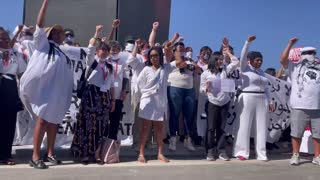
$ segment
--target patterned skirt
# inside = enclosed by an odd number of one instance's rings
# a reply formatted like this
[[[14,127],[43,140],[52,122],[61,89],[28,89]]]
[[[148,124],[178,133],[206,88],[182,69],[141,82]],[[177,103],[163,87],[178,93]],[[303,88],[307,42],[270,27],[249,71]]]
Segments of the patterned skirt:
[[[71,146],[71,150],[75,156],[84,157],[94,156],[95,152],[97,149],[101,140],[105,134],[107,130],[107,126],[109,119],[110,97],[109,92],[101,92],[99,87],[92,85],[88,85],[84,91],[80,106],[79,112],[77,116],[77,121],[73,141]]]

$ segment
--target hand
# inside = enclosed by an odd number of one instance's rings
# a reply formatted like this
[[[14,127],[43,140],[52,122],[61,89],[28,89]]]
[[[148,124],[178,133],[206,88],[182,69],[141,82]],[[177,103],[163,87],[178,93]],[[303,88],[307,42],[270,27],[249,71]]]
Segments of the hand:
[[[180,37],[179,33],[175,33],[174,35],[174,39],[178,39]]]
[[[225,37],[224,36],[222,43],[223,48],[229,48],[229,42],[227,38]]]
[[[114,100],[112,101],[111,102],[110,112],[114,112],[115,108],[115,101]]]
[[[269,112],[274,112],[275,110],[275,106],[273,104],[269,104],[269,108],[268,106],[269,110]]]
[[[120,19],[117,19],[113,20],[112,24],[112,28],[116,28],[119,27],[120,23]]]
[[[154,22],[153,25],[153,30],[157,30],[159,26],[159,22]]]
[[[107,40],[107,37],[103,37],[101,40],[101,42],[105,42],[106,44]]]
[[[103,29],[103,26],[101,25],[97,25],[96,28],[95,37],[96,39],[99,35],[99,33],[100,35]]]
[[[254,35],[250,35],[252,36],[249,36],[247,41],[250,43],[256,39],[256,36]]]
[[[184,38],[182,37],[178,37],[180,38],[176,41],[179,42],[183,42],[184,40]]]
[[[294,45],[299,39],[296,37],[292,38],[291,38],[289,42],[291,45]]]
[[[172,56],[172,47],[173,49],[172,44],[173,43],[169,42],[165,45],[164,50],[164,54],[168,54],[166,55],[171,54]]]
[[[125,101],[127,94],[127,92],[126,91],[122,91],[120,97],[121,100],[124,101]]]
[[[142,42],[142,40],[141,39],[137,39],[135,42],[135,47],[140,47],[140,46]]]

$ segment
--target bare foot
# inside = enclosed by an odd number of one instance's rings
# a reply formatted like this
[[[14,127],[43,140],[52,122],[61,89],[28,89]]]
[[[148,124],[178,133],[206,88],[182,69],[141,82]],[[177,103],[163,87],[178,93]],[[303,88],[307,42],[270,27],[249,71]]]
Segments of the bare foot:
[[[146,159],[145,159],[144,155],[139,155],[138,158],[138,162],[143,163],[147,163]]]
[[[159,154],[158,156],[158,160],[163,161],[161,162],[168,163],[169,162],[169,158],[168,160],[163,154]]]

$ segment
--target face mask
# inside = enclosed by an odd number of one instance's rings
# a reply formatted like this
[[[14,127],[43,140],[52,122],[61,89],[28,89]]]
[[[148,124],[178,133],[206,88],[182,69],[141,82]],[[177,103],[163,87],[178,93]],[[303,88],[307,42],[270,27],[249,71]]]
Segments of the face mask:
[[[69,43],[73,44],[74,42],[74,38],[70,36],[67,36],[65,39],[66,44],[67,43]]]
[[[190,58],[192,59],[193,53],[191,52],[186,52],[186,53],[185,57]]]
[[[209,60],[209,55],[207,54],[206,53],[203,57],[204,60]]]
[[[9,49],[0,48],[0,51],[5,52],[9,52],[11,50]]]
[[[309,54],[305,54],[307,55],[301,55],[301,60],[307,59],[309,62],[313,62],[315,59],[315,55]]]
[[[118,60],[119,58],[119,54],[113,54],[115,55],[110,55],[110,58],[114,60]]]
[[[103,63],[106,62],[107,59],[99,59],[99,62]]]
[[[146,50],[142,50],[141,54],[146,56],[148,54],[149,50],[150,49],[144,49]]]
[[[132,52],[134,48],[134,44],[130,44],[128,43],[125,48],[126,51],[131,52]]]

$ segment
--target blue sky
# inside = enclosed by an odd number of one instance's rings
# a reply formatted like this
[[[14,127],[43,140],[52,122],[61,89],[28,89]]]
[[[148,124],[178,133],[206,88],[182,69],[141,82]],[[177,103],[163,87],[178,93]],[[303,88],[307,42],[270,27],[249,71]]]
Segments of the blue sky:
[[[252,44],[250,49],[261,51],[264,57],[263,68],[272,67],[279,68],[279,58],[282,51],[290,38],[296,36],[300,39],[296,46],[314,46],[320,51],[320,1],[318,0],[172,0],[170,27],[170,38],[175,32],[179,32],[185,39],[185,44],[194,48],[194,56],[199,53],[199,49],[205,45],[210,46],[214,51],[219,49],[221,41],[224,36],[228,37],[232,46],[234,47],[236,55],[240,57],[240,52],[244,42],[249,35],[254,34],[257,36],[257,40]],[[23,0],[3,0],[0,9],[0,25],[12,31],[17,24],[22,23],[23,9]]]

